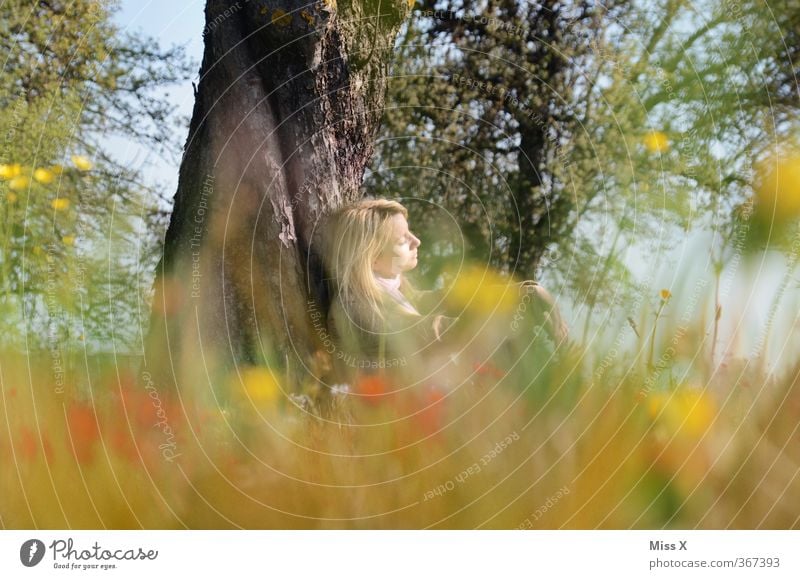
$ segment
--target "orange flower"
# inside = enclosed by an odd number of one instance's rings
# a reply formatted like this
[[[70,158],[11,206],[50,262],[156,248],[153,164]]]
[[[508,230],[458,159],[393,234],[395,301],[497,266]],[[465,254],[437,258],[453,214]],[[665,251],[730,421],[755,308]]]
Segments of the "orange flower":
[[[38,452],[39,445],[36,434],[29,428],[23,426],[20,430],[20,440],[18,448],[18,451],[23,458],[31,461],[35,459]]]
[[[52,445],[46,432],[38,433],[32,429],[23,426],[20,431],[20,441],[18,447],[19,454],[24,460],[32,461],[36,459],[40,448],[42,449],[44,457],[48,464],[52,464],[54,457],[54,453]]]
[[[99,433],[96,416],[93,408],[89,406],[77,403],[72,403],[67,410],[67,423],[72,451],[78,462],[85,464],[93,460],[94,444],[99,438]]]
[[[667,289],[662,289],[660,292],[660,296],[663,301],[666,301],[672,297],[672,296],[671,292]]]
[[[430,435],[439,431],[443,425],[445,406],[445,394],[440,389],[432,387],[427,387],[421,398],[421,411],[417,416],[417,420],[420,427],[426,435]]]
[[[113,430],[110,436],[110,445],[114,452],[128,462],[137,462],[139,457],[136,444],[126,426],[124,427],[119,427]]]
[[[488,375],[498,379],[505,377],[505,372],[489,362],[482,363],[474,362],[473,365],[473,369],[475,370],[476,374],[484,376]]]
[[[142,386],[136,384],[135,379],[129,376],[124,376],[121,381],[120,388],[120,414],[125,416],[125,427],[127,430],[127,422],[131,421],[131,428],[135,431],[147,431],[153,428],[153,425],[158,422],[154,401],[148,394],[146,389]]]
[[[392,393],[392,389],[386,378],[376,374],[366,374],[359,377],[356,382],[355,391],[361,401],[372,405],[376,405],[385,400],[387,396]]]

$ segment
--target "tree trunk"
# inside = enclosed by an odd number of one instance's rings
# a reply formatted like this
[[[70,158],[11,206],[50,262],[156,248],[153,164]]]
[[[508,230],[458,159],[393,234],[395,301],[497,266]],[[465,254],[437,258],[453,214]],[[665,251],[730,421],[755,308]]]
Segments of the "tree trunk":
[[[399,27],[408,10],[407,0],[320,1],[313,5],[304,0],[242,0],[234,3],[210,0],[206,4],[205,50],[190,129],[180,169],[178,189],[158,271],[145,364],[149,372],[167,384],[183,388],[202,378],[216,389],[219,376],[239,365],[266,363],[289,374],[288,381],[294,385],[325,331],[313,323],[311,301],[324,312],[327,300],[318,249],[320,217],[341,204],[357,199],[383,108],[388,62]]]

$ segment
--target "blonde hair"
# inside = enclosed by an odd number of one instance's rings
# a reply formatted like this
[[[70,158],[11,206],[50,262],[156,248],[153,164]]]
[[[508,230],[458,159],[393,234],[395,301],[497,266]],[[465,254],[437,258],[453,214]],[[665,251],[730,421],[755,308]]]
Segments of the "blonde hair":
[[[407,209],[397,201],[367,198],[341,208],[330,215],[326,240],[327,265],[335,280],[334,286],[341,302],[348,310],[355,308],[350,314],[366,315],[370,318],[383,320],[387,300],[384,292],[375,279],[371,265],[391,243],[393,232],[392,218],[399,213],[408,219]],[[414,295],[414,289],[403,276],[400,290],[407,295]]]

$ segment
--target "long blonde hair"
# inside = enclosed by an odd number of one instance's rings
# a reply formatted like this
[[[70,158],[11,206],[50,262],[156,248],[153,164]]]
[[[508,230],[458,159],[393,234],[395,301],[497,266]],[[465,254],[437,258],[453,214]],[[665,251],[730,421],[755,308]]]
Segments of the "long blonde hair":
[[[364,315],[383,320],[388,298],[377,282],[373,273],[372,264],[391,243],[393,232],[392,218],[399,213],[408,218],[407,208],[393,200],[367,198],[340,208],[329,217],[325,245],[327,265],[335,280],[334,287],[341,301],[348,309],[355,308],[359,318]],[[400,289],[407,297],[416,295],[414,288],[403,276]]]

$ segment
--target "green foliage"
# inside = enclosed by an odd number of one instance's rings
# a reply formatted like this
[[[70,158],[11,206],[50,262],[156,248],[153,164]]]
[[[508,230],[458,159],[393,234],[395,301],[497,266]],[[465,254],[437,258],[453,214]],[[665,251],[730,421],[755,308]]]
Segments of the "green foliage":
[[[560,3],[480,2],[465,0],[448,2],[425,2],[408,27],[390,88],[379,159],[369,181],[370,188],[383,195],[419,196],[438,205],[443,212],[458,215],[473,257],[532,278],[548,246],[568,237],[576,212],[603,191],[596,187],[575,190],[576,179],[589,180],[584,173],[597,170],[588,165],[585,120],[590,102],[584,98],[590,88],[582,78],[592,61],[591,40],[599,38],[619,8],[615,2],[601,8],[588,1],[566,6]],[[428,222],[437,215],[425,206],[413,216],[415,223]]]
[[[371,193],[412,199],[412,220],[418,231],[434,231],[426,241],[434,245],[446,232],[429,226],[456,217],[472,257],[533,278],[550,248],[569,258],[547,271],[577,298],[589,297],[590,308],[611,298],[608,292],[588,291],[587,271],[608,281],[608,271],[630,291],[630,276],[624,274],[622,252],[634,244],[654,254],[695,227],[712,227],[727,241],[753,189],[752,165],[779,142],[797,133],[796,57],[799,45],[797,0],[783,0],[765,9],[762,1],[689,3],[681,0],[606,3],[603,9],[592,3],[432,0],[420,4],[399,48],[377,158],[367,184]]]
[[[168,122],[173,116],[158,89],[189,76],[189,68],[180,48],[161,50],[153,40],[121,33],[111,22],[112,6],[97,1],[79,0],[71,3],[10,1],[0,5],[0,48],[5,58],[0,83],[0,263],[0,321],[4,343],[55,344],[87,339],[98,345],[120,335],[120,322],[127,321],[130,333],[136,334],[133,321],[141,291],[147,289],[148,278],[139,276],[140,267],[152,267],[156,226],[162,213],[156,193],[144,185],[138,171],[121,165],[103,148],[111,136],[134,140],[162,153],[175,154],[179,148]]]

